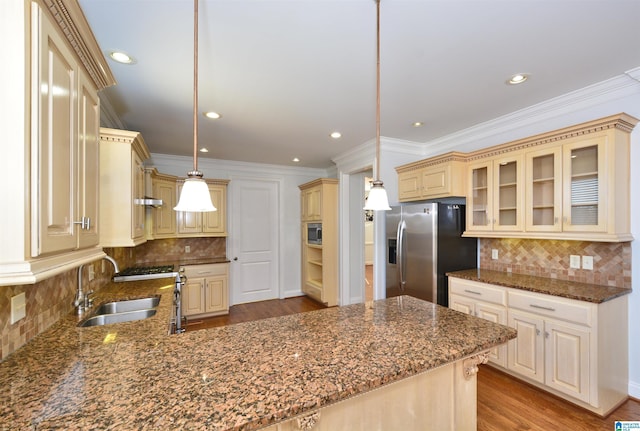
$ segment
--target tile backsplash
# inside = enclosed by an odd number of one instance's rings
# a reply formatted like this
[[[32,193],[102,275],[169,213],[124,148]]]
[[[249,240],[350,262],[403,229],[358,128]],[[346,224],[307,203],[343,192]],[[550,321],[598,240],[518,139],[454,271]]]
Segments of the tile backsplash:
[[[31,285],[0,286],[0,361],[5,358],[52,325],[63,316],[72,312],[77,285],[77,267],[66,272]],[[137,265],[143,265],[161,260],[198,259],[210,257],[226,257],[226,238],[181,238],[149,241],[135,248],[104,248],[105,253],[115,259],[121,269]],[[105,272],[102,274],[102,260],[90,263],[94,266],[95,279],[88,283],[88,264],[84,266],[83,276],[84,284],[88,289],[97,291],[109,282],[113,274],[113,266],[105,260]],[[23,292],[26,296],[26,317],[13,324],[10,323],[11,311],[11,298]],[[185,253],[185,246],[190,246],[190,253]]]
[[[631,288],[631,246],[629,242],[619,243],[607,243],[599,242],[521,239],[490,239],[482,238],[480,242],[480,268],[522,274],[582,282],[591,284]],[[570,255],[587,256],[593,256],[593,270],[579,269],[570,269]],[[492,259],[492,250],[497,250],[498,259]]]

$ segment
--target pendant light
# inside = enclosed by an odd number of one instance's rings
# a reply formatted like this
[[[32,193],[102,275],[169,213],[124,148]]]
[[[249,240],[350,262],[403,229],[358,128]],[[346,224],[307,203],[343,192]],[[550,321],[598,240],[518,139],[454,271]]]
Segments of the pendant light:
[[[184,182],[181,192],[178,204],[173,209],[177,211],[202,212],[209,212],[217,210],[212,203],[207,183],[203,180],[203,173],[198,170],[197,162],[198,152],[198,117],[197,113],[198,105],[198,0],[194,0],[194,80],[193,113],[193,134],[194,138],[193,147],[193,170],[187,173],[187,178]]]
[[[376,0],[377,28],[376,27],[377,42],[377,50],[376,54],[377,58],[376,67],[376,153],[375,160],[376,164],[375,175],[375,179],[372,183],[372,185],[363,210],[390,210],[387,194],[382,182],[379,177],[380,173],[380,0]]]

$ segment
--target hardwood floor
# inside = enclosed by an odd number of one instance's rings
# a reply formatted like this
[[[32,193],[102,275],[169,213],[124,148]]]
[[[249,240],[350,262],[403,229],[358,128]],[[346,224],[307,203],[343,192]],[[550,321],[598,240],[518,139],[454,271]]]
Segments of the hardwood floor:
[[[506,374],[486,365],[482,365],[478,374],[478,431],[495,431],[518,430],[544,431],[553,430],[592,431],[602,430],[614,431],[614,421],[640,421],[640,402],[630,399],[605,419],[599,417],[586,410],[511,377]]]
[[[478,431],[550,431],[560,430],[583,431],[614,430],[614,421],[640,421],[640,403],[636,400],[629,400],[616,410],[607,418],[603,419],[581,408],[511,377],[487,365],[482,365],[478,377]],[[204,319],[195,319],[188,321],[186,327],[187,331],[227,325],[248,321],[326,308],[325,306],[309,298],[303,296],[281,300],[274,300],[231,306],[229,315]]]
[[[327,306],[305,296],[300,296],[281,300],[279,299],[242,304],[231,306],[228,315],[208,318],[201,318],[187,319],[186,330],[189,331],[222,326],[255,320],[292,314],[325,308]]]

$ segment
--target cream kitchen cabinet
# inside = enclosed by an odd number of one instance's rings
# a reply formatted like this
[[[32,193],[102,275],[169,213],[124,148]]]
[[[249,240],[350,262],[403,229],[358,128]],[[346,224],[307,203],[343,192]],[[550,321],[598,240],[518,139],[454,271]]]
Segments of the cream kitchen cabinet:
[[[175,238],[177,233],[176,223],[177,215],[174,209],[177,203],[177,177],[170,175],[160,173],[154,168],[147,168],[145,186],[151,192],[147,192],[148,197],[161,200],[164,203],[160,206],[148,207],[146,226],[148,239],[152,239]]]
[[[228,180],[208,179],[206,181],[208,185],[212,202],[218,211],[201,213],[199,212],[184,212],[180,211],[176,212],[177,222],[177,237],[227,237],[226,211],[227,191]],[[183,180],[179,180],[177,187],[178,196],[181,191]]]
[[[620,242],[633,240],[630,230],[630,186],[629,181],[630,133],[639,120],[623,113],[506,144],[481,150],[469,155],[469,187],[467,197],[467,228],[463,236],[582,240],[609,242]]]
[[[590,347],[592,319],[597,312],[592,305],[566,300],[562,300],[525,292],[509,292],[510,307],[509,314],[509,325],[518,331],[518,337],[510,342],[508,368],[519,374],[584,402],[590,402],[590,363],[591,351]]]
[[[17,70],[14,88],[3,93],[3,102],[16,108],[5,119],[3,133],[10,145],[3,149],[4,170],[0,177],[11,186],[6,197],[11,203],[12,211],[3,217],[2,238],[12,245],[0,251],[0,285],[33,283],[102,257],[104,253],[98,245],[100,224],[98,208],[98,143],[99,107],[98,90],[116,83],[76,1],[62,0],[58,2],[27,2],[24,8],[8,8],[5,30],[14,35],[21,35],[10,56],[15,60],[12,64]]]
[[[600,415],[606,415],[627,397],[628,365],[628,300],[626,295],[600,303],[587,302],[453,277],[449,277],[449,308],[509,326],[517,330],[517,338],[509,341],[506,350],[491,351],[490,362],[504,371]]]
[[[464,154],[456,152],[451,152],[442,155],[397,167],[396,171],[398,175],[398,195],[401,202],[459,196],[466,196],[466,159]]]
[[[492,231],[499,232],[511,231],[518,232],[523,230],[524,220],[524,166],[522,153],[514,153],[483,161],[469,164],[469,178],[467,210],[467,232],[475,231],[482,232]]]
[[[182,314],[187,317],[198,316],[202,317],[228,314],[229,308],[228,275],[228,263],[218,263],[216,264],[190,265],[184,266],[184,273],[186,277],[186,281],[182,289]]]
[[[301,191],[301,221],[317,221],[321,219],[323,198],[322,193],[322,184],[317,184],[317,185],[307,188]]]
[[[338,305],[338,288],[339,284],[338,263],[338,179],[321,178],[316,180],[300,185],[303,214],[305,213],[305,200],[311,196],[312,206],[307,206],[307,219],[303,217],[301,221],[302,255],[302,284],[301,289],[304,293],[318,301],[330,306]],[[308,232],[308,225],[310,223],[319,223],[322,227],[322,237],[321,244],[309,243],[307,236]],[[319,210],[319,215],[314,213]]]
[[[506,289],[468,280],[453,278],[449,278],[449,308],[487,320],[507,326],[507,298]],[[507,362],[507,345],[501,345],[492,349],[489,354],[489,361],[506,368]]]
[[[146,210],[143,201],[145,197],[145,171],[143,162],[151,156],[142,136],[139,132],[104,128],[100,128],[100,216],[102,223],[100,243],[104,247],[132,247],[146,242],[145,224]]]

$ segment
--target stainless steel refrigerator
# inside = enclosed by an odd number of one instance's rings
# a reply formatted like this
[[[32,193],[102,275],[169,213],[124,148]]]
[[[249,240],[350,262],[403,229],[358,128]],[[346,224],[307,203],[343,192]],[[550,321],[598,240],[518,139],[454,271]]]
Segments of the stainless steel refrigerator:
[[[408,204],[396,207],[386,213],[386,251],[386,296],[390,297],[404,294],[427,300],[448,307],[448,282],[445,272],[477,267],[477,238],[465,238],[461,236],[465,228],[465,204],[423,203],[421,204]]]

